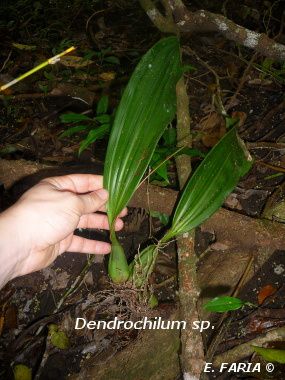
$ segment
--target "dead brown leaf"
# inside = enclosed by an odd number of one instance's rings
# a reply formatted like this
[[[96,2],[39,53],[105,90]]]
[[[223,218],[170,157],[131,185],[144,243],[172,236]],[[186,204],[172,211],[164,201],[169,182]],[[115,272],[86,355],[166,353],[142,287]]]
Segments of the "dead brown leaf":
[[[275,293],[276,293],[277,290],[273,285],[269,284],[261,288],[258,294],[258,304],[261,305],[265,300],[267,298]]]
[[[201,129],[203,134],[202,139],[203,144],[207,147],[212,147],[223,137],[226,132],[226,127],[224,118],[216,112],[212,112],[204,118],[202,120],[200,124],[201,125]]]

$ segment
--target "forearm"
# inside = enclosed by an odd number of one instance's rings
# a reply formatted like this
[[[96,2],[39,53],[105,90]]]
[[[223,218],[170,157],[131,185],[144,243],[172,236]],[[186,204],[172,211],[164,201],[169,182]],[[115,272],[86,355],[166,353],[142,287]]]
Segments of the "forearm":
[[[1,258],[0,267],[0,289],[9,281],[19,275],[21,263],[20,264],[19,253],[21,248],[20,246],[18,232],[16,226],[17,223],[15,222],[13,214],[11,215],[8,210],[0,214],[0,260]]]

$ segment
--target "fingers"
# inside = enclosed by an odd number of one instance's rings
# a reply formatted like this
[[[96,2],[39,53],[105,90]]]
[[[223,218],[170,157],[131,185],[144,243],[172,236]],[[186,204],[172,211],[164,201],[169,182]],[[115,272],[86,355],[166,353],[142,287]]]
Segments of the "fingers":
[[[108,243],[100,241],[92,240],[81,237],[74,235],[72,239],[71,243],[68,249],[69,252],[76,252],[90,254],[106,254],[110,253],[111,249],[111,245]]]
[[[125,207],[118,216],[119,217],[123,217],[127,215],[128,214],[128,210],[127,207]]]
[[[128,210],[126,206],[120,213],[118,216],[119,217],[123,217],[127,215],[128,214]],[[107,212],[106,207],[106,205],[104,205],[98,209],[98,211],[103,212]]]
[[[85,174],[71,174],[69,175],[52,177],[44,179],[44,182],[48,182],[54,186],[59,190],[66,190],[71,191],[77,193],[83,193],[92,192],[103,188],[103,176],[99,175]]]
[[[107,216],[102,214],[98,214],[94,213],[96,214],[90,214],[84,215],[81,217],[78,225],[77,228],[93,228],[100,229],[109,230],[109,224]],[[118,218],[115,223],[115,230],[118,231],[122,229],[124,224],[122,220]]]
[[[105,203],[104,205],[97,210],[98,211],[107,213],[105,212],[107,212],[106,205]]]
[[[108,193],[105,189],[101,189],[94,192],[87,194],[77,196],[80,198],[81,202],[82,209],[80,210],[82,215],[86,214],[90,214],[99,210],[104,206],[108,198]]]

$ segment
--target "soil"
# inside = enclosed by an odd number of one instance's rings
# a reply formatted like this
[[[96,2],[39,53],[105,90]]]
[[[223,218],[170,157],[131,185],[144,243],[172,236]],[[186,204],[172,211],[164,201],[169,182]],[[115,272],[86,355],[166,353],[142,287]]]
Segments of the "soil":
[[[225,132],[225,127],[215,107],[217,99],[217,86],[214,73],[219,76],[223,104],[232,104],[228,111],[231,118],[239,116],[238,131],[255,160],[253,168],[226,200],[222,209],[196,230],[195,249],[198,259],[197,271],[201,292],[198,308],[201,320],[210,320],[215,329],[203,333],[207,361],[227,359],[235,348],[235,362],[254,361],[259,359],[256,354],[248,353],[244,344],[285,326],[285,289],[284,220],[284,133],[285,111],[284,92],[285,70],[278,62],[268,62],[257,54],[250,64],[253,53],[224,39],[219,35],[181,36],[183,64],[194,66],[194,70],[185,73],[190,105],[193,146],[206,154]],[[91,51],[99,53],[91,56],[89,66],[75,67],[59,63],[26,79],[0,96],[0,179],[1,211],[10,206],[28,189],[43,178],[71,173],[103,173],[104,161],[108,136],[92,144],[78,157],[78,150],[86,132],[61,139],[60,135],[67,127],[59,117],[69,112],[95,116],[97,103],[104,94],[109,96],[109,114],[113,113],[120,100],[121,93],[141,55],[162,36],[137,3],[121,1],[74,2],[73,7],[64,7],[59,0],[43,7],[35,2],[33,11],[26,0],[17,0],[14,5],[0,4],[0,31],[1,47],[0,82],[4,83],[25,72],[35,65],[73,44],[79,46],[75,54],[86,58]],[[180,344],[178,331],[97,330],[86,333],[74,329],[75,318],[83,316],[90,320],[112,320],[116,315],[119,319],[136,321],[145,318],[179,319],[176,248],[173,242],[158,259],[149,284],[159,301],[158,307],[151,309],[139,300],[135,290],[128,286],[116,287],[111,283],[107,274],[107,260],[98,255],[90,257],[76,253],[65,253],[46,269],[11,281],[0,293],[0,379],[14,379],[12,365],[20,363],[32,368],[33,378],[43,380],[68,379],[91,379],[174,380],[182,379],[179,357]],[[142,186],[132,198],[124,229],[118,236],[131,262],[141,245],[158,237],[166,226],[150,214],[149,210],[171,215],[178,193],[178,182],[172,161],[169,166],[169,184],[165,187],[161,178],[151,178],[152,184]],[[226,5],[228,16],[238,23],[258,31],[271,33],[271,37],[280,33],[281,42],[285,41],[279,4],[270,9],[264,4],[248,1],[237,3],[229,0]],[[205,312],[202,305],[210,299],[221,295],[234,295],[250,303],[241,310],[222,314]],[[232,374],[215,372],[202,379],[283,379],[285,366],[278,363],[271,377],[263,371],[266,363],[262,361],[262,371],[258,374]],[[69,348],[61,349],[52,344],[47,327],[54,323],[69,339]],[[193,11],[202,8],[222,14],[221,4],[208,1],[194,2],[189,5]],[[87,230],[77,232],[92,239],[109,240],[107,232]],[[277,338],[266,342],[269,347],[285,349],[284,340]],[[13,46],[13,41],[30,46],[30,50]],[[200,164],[200,159],[192,158],[193,170]]]

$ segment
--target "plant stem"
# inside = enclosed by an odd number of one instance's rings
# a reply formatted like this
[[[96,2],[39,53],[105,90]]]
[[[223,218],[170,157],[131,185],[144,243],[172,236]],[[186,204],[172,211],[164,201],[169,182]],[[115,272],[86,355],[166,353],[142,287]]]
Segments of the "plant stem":
[[[178,256],[178,271],[179,293],[181,320],[185,320],[187,328],[181,331],[181,354],[180,358],[182,370],[185,378],[187,377],[199,378],[204,368],[204,357],[203,344],[201,335],[198,331],[191,328],[194,320],[199,320],[197,308],[197,302],[200,292],[197,280],[196,266],[197,258],[194,249],[194,242],[195,230],[185,234],[177,240]],[[192,146],[191,136],[189,132],[190,128],[189,100],[184,80],[182,77],[176,86],[177,100],[177,139],[180,145]],[[180,188],[183,188],[191,172],[191,158],[184,155],[175,158]],[[167,237],[171,237],[171,230],[167,232]]]
[[[113,282],[119,284],[124,283],[128,280],[129,276],[129,269],[126,257],[123,248],[120,243],[119,243],[113,228],[112,227],[110,234],[110,239],[112,244],[112,248],[111,253],[109,258],[108,269],[108,273]]]

